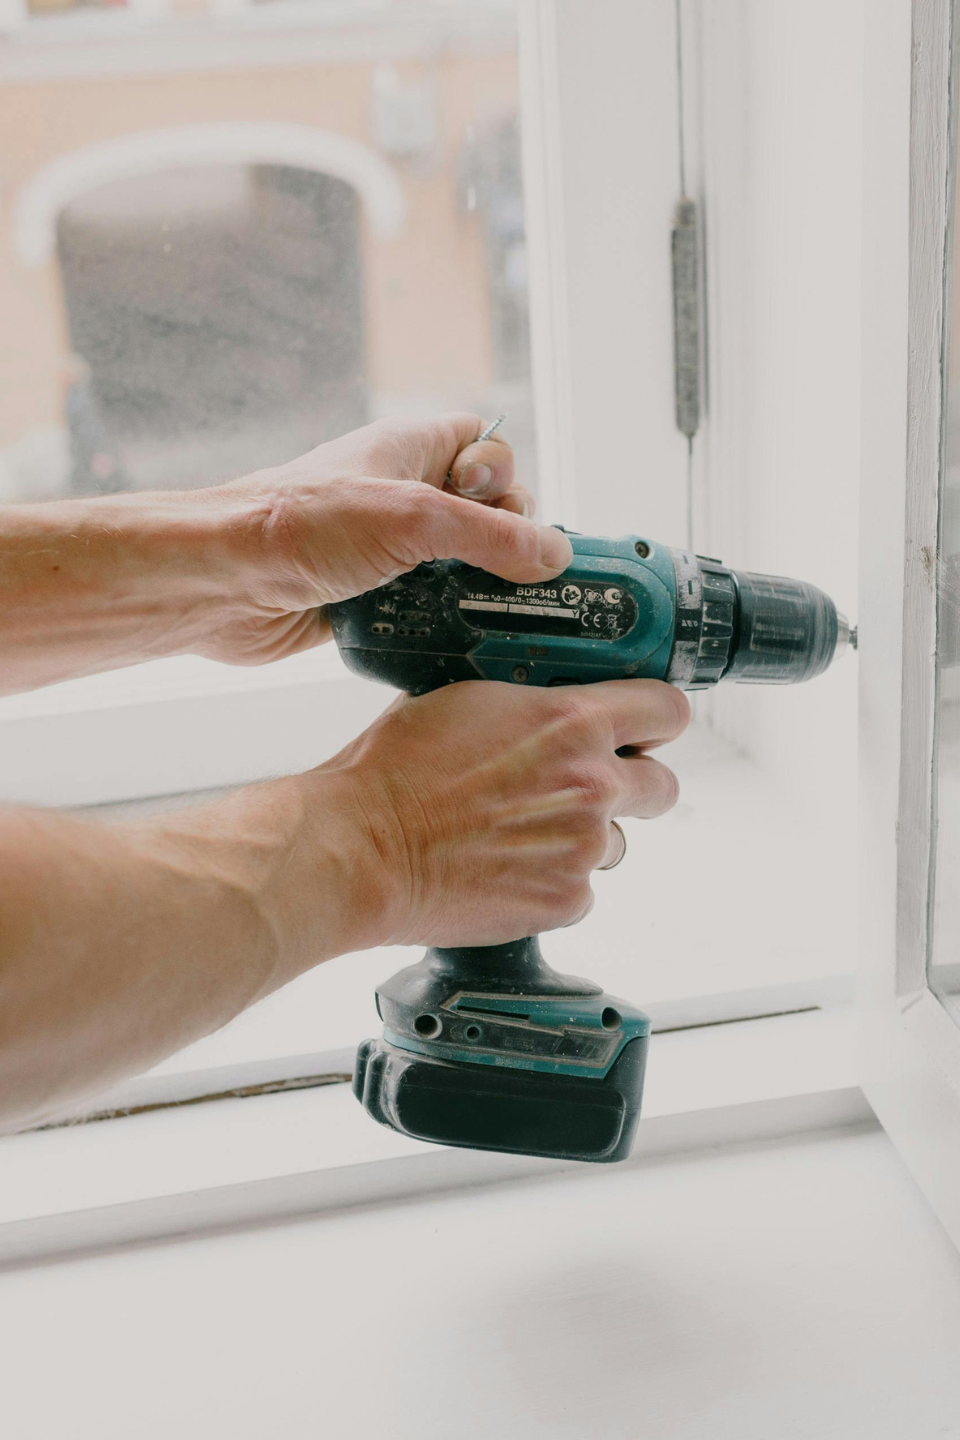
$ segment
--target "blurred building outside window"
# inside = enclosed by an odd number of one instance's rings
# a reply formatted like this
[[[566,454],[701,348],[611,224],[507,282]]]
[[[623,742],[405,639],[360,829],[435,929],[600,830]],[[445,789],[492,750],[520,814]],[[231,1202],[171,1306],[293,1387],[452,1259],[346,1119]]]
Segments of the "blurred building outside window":
[[[205,485],[283,461],[377,416],[469,408],[488,416],[504,408],[524,481],[535,488],[514,19],[510,6],[485,3],[325,5],[298,8],[313,51],[299,61],[295,28],[284,56],[257,62],[256,34],[235,23],[244,61],[200,70],[186,45],[182,65],[151,66],[148,37],[124,40],[130,69],[59,71],[0,89],[0,126],[6,138],[5,260],[0,281],[0,500]],[[397,224],[377,224],[368,190],[376,174],[397,191]],[[311,136],[338,156],[329,168],[300,152]],[[81,60],[103,42],[91,36],[72,43]],[[260,135],[294,136],[293,148],[258,144]],[[30,0],[37,13],[75,8],[49,0]],[[325,62],[322,41],[327,25],[338,46]],[[351,24],[357,25],[356,55],[343,58]],[[235,21],[221,4],[217,24],[229,34]],[[409,33],[396,19],[417,15]]]

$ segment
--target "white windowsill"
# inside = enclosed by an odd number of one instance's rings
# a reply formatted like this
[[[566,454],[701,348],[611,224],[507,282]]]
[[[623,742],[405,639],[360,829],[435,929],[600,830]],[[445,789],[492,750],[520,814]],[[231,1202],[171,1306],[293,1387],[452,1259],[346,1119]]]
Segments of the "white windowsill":
[[[251,1098],[222,1100],[61,1129],[29,1133],[0,1140],[0,1169],[5,1177],[0,1204],[0,1262],[13,1262],[133,1241],[251,1223],[444,1188],[480,1184],[569,1168],[566,1163],[442,1148],[413,1141],[376,1125],[363,1113],[345,1084]],[[869,1120],[871,1113],[855,1081],[851,1010],[842,1009],[730,1024],[660,1036],[652,1047],[643,1117],[631,1165],[665,1153]]]
[[[25,694],[0,698],[0,799],[10,802],[62,806],[88,806],[212,789],[310,768],[329,756],[362,730],[389,704],[394,692],[351,675],[332,644],[263,667],[235,667],[192,656],[179,656],[67,682]]]

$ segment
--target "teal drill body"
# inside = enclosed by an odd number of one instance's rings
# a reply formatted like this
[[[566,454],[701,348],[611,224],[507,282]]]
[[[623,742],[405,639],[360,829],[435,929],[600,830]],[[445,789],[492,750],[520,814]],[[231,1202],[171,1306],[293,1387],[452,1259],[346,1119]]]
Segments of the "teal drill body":
[[[758,683],[791,683],[817,675],[831,662],[843,623],[827,595],[804,582],[731,570],[719,562],[635,536],[611,539],[570,534],[574,554],[571,566],[556,581],[523,585],[504,580],[457,561],[432,561],[365,595],[329,608],[333,630],[345,662],[359,672],[417,695],[464,678],[553,686],[622,678],[657,678],[687,689],[704,688],[727,679]]]
[[[574,562],[556,583],[518,586],[489,577],[480,582],[475,575],[464,577],[458,603],[462,620],[485,623],[484,639],[471,651],[472,662],[485,678],[515,682],[514,669],[520,664],[528,669],[527,683],[545,685],[625,677],[665,679],[669,666],[677,620],[677,579],[672,550],[632,536],[614,541],[571,534]],[[493,611],[494,604],[506,604],[507,611]]]
[[[613,539],[572,534],[573,562],[554,582],[511,583],[458,561],[431,561],[373,591],[330,607],[332,630],[346,664],[364,675],[417,695],[463,680],[489,679],[517,685],[552,686],[631,678],[661,679],[685,689],[702,689],[727,681],[792,684],[822,673],[850,636],[846,622],[827,595],[805,582],[729,569],[720,562],[634,535]],[[384,1025],[382,1037],[359,1046],[354,1091],[373,1118],[406,1134],[445,1144],[596,1161],[625,1159],[638,1121],[650,1027],[648,1016],[584,979],[557,974],[545,963],[535,936],[503,946],[433,950],[379,986],[376,1005]]]

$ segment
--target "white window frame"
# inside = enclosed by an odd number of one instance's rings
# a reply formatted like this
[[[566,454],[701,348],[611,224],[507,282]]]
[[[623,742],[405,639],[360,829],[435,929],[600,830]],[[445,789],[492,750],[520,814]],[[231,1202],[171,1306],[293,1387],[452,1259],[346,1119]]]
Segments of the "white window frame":
[[[610,533],[637,528],[641,505],[648,534],[682,540],[687,524],[687,445],[674,426],[669,226],[679,191],[676,72],[645,52],[643,25],[674,18],[673,0],[660,0],[655,11],[632,0],[605,0],[602,26],[592,10],[558,0],[522,0],[521,21],[531,298],[544,516]],[[371,1199],[443,1183],[475,1183],[537,1168],[542,1162],[444,1152],[410,1142],[386,1154],[373,1154],[383,1137],[354,1104],[343,1143],[329,1117],[344,1088],[315,1086],[303,1110],[282,1086],[344,1070],[340,1052],[287,1058],[283,1067],[136,1081],[112,1101],[115,1107],[177,1104],[167,1175],[157,1194],[136,1193],[136,1159],[113,1190],[94,1201],[64,1191],[58,1208],[40,1203],[0,1226],[0,1258],[303,1211],[319,1204]],[[861,1123],[869,1114],[850,1069],[852,1049],[840,1014],[821,1009],[838,996],[834,984],[699,998],[654,1014],[659,1030],[705,1026],[657,1042],[675,1053],[694,1045],[701,1084],[685,1089],[677,1066],[667,1094],[646,1109],[641,1141],[666,1123],[673,1145],[768,1135],[824,1124]],[[87,736],[103,759],[96,795],[77,780],[72,803],[164,793],[171,783],[161,755],[189,747],[197,761],[198,786],[255,778],[283,735],[283,764],[295,769],[316,762],[316,720],[327,705],[356,730],[360,694],[379,710],[388,696],[340,675],[335,656],[302,657],[283,678],[240,671],[228,694],[174,661],[179,677],[162,695],[138,693],[139,675],[93,681],[70,721],[88,716]],[[218,1180],[211,1178],[204,1117],[223,1105],[184,1105],[211,1091],[266,1086],[277,1092],[242,1101],[248,1173],[226,1165]],[[115,775],[106,794],[102,782],[112,747],[95,736],[119,711],[104,689],[123,683],[153,746],[151,779]],[[158,1134],[155,1113],[64,1131],[81,1171],[99,1133],[148,1150]],[[293,1176],[288,1159],[269,1158],[270,1136],[309,1115],[302,1136],[324,1134],[323,1158]],[[0,724],[19,723],[22,743],[55,754],[55,715],[42,716],[42,691]],[[260,706],[256,723],[225,748],[223,720],[240,698]],[[752,1056],[735,1094],[716,1083],[715,1074],[728,1074],[734,1055]],[[10,1141],[27,1164],[54,1135],[27,1136]],[[726,1023],[786,1009],[811,1013],[733,1026]],[[789,1074],[777,1073],[777,1058],[790,1054]],[[722,452],[723,432],[713,438],[713,453]],[[684,6],[695,26],[700,6]],[[782,1025],[795,1027],[786,1045]],[[378,1166],[390,1163],[389,1184]],[[638,55],[651,72],[638,74]]]
[[[861,937],[863,1084],[869,1099],[954,1241],[960,1244],[960,1031],[926,984],[931,921],[928,909],[933,853],[937,600],[938,512],[944,396],[944,307],[951,140],[949,104],[952,5],[946,0],[879,0],[866,8],[865,90],[863,447],[862,546],[863,570],[861,612],[869,621],[861,631]]]

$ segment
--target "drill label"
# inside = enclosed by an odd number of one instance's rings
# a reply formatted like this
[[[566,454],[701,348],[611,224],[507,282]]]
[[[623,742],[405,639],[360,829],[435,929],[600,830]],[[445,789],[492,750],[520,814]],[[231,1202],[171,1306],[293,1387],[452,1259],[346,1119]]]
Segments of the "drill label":
[[[457,601],[462,620],[473,627],[568,638],[583,637],[613,641],[624,635],[637,620],[637,607],[632,595],[621,585],[590,585],[568,582],[561,587],[549,586],[514,585],[484,577],[485,588],[464,587]]]

